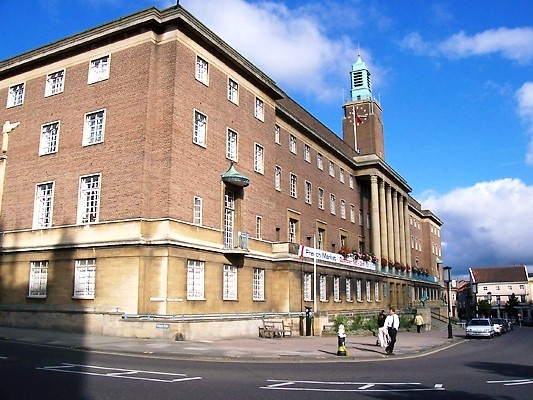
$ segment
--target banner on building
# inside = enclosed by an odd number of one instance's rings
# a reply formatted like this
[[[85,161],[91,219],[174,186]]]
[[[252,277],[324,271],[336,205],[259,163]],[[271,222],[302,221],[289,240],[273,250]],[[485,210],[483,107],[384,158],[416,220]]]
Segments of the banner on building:
[[[361,259],[354,259],[350,257],[346,258],[340,254],[334,253],[301,245],[299,247],[299,256],[305,258],[310,258],[314,260],[315,256],[317,261],[325,261],[341,265],[343,266],[360,268],[368,270],[376,271],[377,265],[370,261],[365,261]]]

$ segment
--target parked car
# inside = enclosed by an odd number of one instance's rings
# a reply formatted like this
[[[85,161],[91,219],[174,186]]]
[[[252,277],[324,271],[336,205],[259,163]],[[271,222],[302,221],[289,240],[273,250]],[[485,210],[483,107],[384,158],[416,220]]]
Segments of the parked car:
[[[473,318],[467,323],[466,328],[466,338],[480,337],[493,338],[495,334],[494,325],[490,318]]]
[[[498,336],[503,334],[506,333],[506,329],[504,325],[504,321],[500,318],[491,318],[491,320],[494,326],[494,330],[496,335],[498,335]]]

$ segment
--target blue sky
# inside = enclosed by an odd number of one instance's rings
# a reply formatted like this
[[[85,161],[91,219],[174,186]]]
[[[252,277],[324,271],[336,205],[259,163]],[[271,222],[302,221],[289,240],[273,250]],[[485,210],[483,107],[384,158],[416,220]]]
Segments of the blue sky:
[[[372,74],[373,94],[380,99],[383,110],[387,163],[405,178],[413,189],[412,195],[443,220],[443,262],[453,267],[454,276],[465,276],[469,267],[522,264],[533,266],[533,8],[530,0],[518,0],[509,4],[501,0],[441,1],[310,0],[181,0],[180,4],[278,83],[281,88],[336,133],[341,134],[342,103],[349,93],[349,70],[359,51]],[[0,0],[0,13],[8,23],[1,24],[0,61],[151,6],[166,8],[176,2],[165,0]]]

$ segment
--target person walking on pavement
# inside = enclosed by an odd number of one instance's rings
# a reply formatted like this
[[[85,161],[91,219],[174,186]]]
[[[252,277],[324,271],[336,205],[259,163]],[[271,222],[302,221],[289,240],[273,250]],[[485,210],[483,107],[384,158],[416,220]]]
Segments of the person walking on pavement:
[[[385,321],[385,325],[387,329],[390,339],[389,343],[385,349],[388,355],[393,355],[394,347],[396,342],[396,338],[400,323],[398,315],[395,313],[395,309],[391,307],[389,312],[389,316],[386,317]]]
[[[421,333],[421,329],[424,323],[423,317],[419,314],[417,314],[414,321],[417,328],[417,333]]]
[[[377,345],[381,346],[383,349],[387,344],[387,329],[385,326],[385,321],[386,317],[385,312],[384,310],[381,310],[377,317],[378,331],[378,338]]]

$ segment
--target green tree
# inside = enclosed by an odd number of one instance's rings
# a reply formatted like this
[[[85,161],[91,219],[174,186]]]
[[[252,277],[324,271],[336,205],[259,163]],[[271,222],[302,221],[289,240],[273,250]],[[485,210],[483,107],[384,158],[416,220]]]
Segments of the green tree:
[[[518,315],[518,311],[517,308],[519,304],[519,300],[518,299],[513,292],[512,295],[508,298],[510,299],[506,302],[505,309],[505,310],[509,318],[516,319]]]
[[[480,300],[478,303],[478,313],[482,316],[486,317],[490,317],[491,313],[491,304],[486,300]]]

